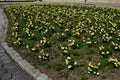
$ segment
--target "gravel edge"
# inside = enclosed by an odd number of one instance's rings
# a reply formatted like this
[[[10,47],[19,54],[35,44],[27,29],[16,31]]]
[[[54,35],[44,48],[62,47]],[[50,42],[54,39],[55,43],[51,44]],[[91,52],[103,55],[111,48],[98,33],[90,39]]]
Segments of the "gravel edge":
[[[7,34],[8,21],[7,17],[4,13],[3,10],[0,9],[0,13],[1,12],[3,16],[3,20],[2,29],[1,27],[2,34],[1,41],[0,42],[4,49],[7,53],[12,59],[13,60],[17,63],[20,67],[21,68],[27,73],[35,79],[33,80],[53,80],[51,79],[45,74],[40,72],[39,70],[35,69],[35,67],[33,66],[27,61],[20,56],[19,53],[16,52],[13,48],[8,46],[7,42],[5,42],[5,41]]]

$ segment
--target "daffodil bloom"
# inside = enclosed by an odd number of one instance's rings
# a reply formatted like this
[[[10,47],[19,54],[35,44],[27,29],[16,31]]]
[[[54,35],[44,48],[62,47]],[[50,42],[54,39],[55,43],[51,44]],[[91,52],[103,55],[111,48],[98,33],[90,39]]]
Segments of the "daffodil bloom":
[[[44,59],[47,60],[46,56]]]
[[[69,31],[68,27],[66,30],[65,28],[65,32]]]
[[[95,41],[94,43],[96,44],[98,42]]]
[[[110,57],[108,60],[110,62],[118,62],[118,60],[116,58],[114,59]]]
[[[101,54],[105,54],[105,52],[101,52]]]
[[[64,50],[64,53],[68,53],[68,51],[66,50]]]
[[[92,64],[92,62],[90,62],[89,61],[88,66],[91,66]]]
[[[90,74],[89,70],[88,73],[89,74]]]
[[[89,67],[88,66],[88,71],[92,71],[93,70]]]
[[[120,62],[116,63],[120,66]]]
[[[74,62],[74,65],[77,65],[77,62]]]
[[[16,42],[12,42],[15,44],[16,44]]]
[[[89,41],[85,43],[90,44],[93,42]]]
[[[39,56],[37,57],[41,58],[43,57]]]
[[[63,49],[65,48],[61,46],[61,49]]]
[[[107,51],[105,52],[108,54],[111,52]]]
[[[68,64],[69,62],[68,58],[67,60],[66,58],[65,63]]]
[[[67,41],[71,42],[73,40],[70,39]]]
[[[102,50],[102,47],[99,47],[99,50]]]
[[[68,69],[71,69],[73,67],[70,65],[69,64]]]
[[[100,63],[96,64],[99,66],[102,64]]]
[[[26,45],[27,50],[29,47],[29,45]]]
[[[67,59],[71,60],[70,59],[72,58],[68,56]]]
[[[49,54],[46,54],[46,56],[49,56]]]
[[[118,64],[116,62],[114,63],[117,68],[118,66]]]
[[[99,76],[99,75],[98,71],[96,75]]]
[[[114,47],[114,49],[118,49],[118,47]]]
[[[93,73],[96,74],[95,70]]]
[[[33,51],[37,48],[33,48],[31,50]]]
[[[63,33],[60,35],[64,36],[66,34]]]

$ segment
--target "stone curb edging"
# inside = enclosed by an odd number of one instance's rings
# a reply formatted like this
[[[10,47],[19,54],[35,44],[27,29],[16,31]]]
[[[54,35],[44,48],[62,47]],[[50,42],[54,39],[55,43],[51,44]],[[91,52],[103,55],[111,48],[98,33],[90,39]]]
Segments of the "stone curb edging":
[[[53,80],[49,78],[46,74],[42,73],[38,70],[34,68],[31,64],[20,56],[19,53],[16,52],[13,48],[8,46],[7,42],[5,42],[5,41],[7,34],[8,20],[6,16],[2,10],[0,9],[1,14],[2,12],[3,18],[3,22],[1,31],[2,31],[1,41],[0,42],[4,49],[7,53],[12,59],[13,60],[17,63],[20,67],[21,68],[27,73],[35,79],[33,80]]]

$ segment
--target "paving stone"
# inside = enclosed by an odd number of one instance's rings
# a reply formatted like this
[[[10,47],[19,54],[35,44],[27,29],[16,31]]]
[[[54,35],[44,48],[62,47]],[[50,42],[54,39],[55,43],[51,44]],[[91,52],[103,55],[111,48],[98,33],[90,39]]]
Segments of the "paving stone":
[[[24,72],[23,71],[19,71],[15,73],[14,73],[12,77],[14,78],[12,79],[18,80],[22,80],[22,79],[24,76]]]
[[[29,78],[24,76],[23,78],[23,76],[17,79],[15,80],[31,80]]]
[[[0,47],[0,51],[1,50],[4,48]]]
[[[3,75],[1,80],[11,80],[12,73],[11,75],[11,73],[7,73]]]
[[[12,62],[7,63],[5,66],[8,70],[9,69],[16,68],[16,65]]]
[[[0,53],[6,52],[3,50],[4,49],[0,50]]]
[[[3,75],[7,73],[7,71],[4,67],[3,69],[1,68],[0,68],[0,75]]]
[[[1,52],[0,54],[0,58],[1,57],[6,55],[5,52]]]
[[[49,80],[48,76],[44,74],[39,74],[41,75],[37,77],[37,80]]]
[[[0,63],[0,68],[4,67],[3,66],[3,63]]]
[[[4,64],[6,64],[10,62],[10,58],[6,55],[4,56],[2,56],[1,59]]]
[[[12,68],[7,68],[8,70],[9,71],[14,74],[18,72],[20,69],[16,66]]]
[[[0,74],[0,80],[2,79],[2,76]]]

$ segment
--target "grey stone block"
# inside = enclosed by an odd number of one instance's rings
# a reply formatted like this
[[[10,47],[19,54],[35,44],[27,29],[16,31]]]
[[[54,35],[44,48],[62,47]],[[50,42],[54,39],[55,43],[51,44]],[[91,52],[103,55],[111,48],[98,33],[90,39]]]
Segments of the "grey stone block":
[[[37,69],[34,70],[32,69],[29,74],[33,77],[35,78],[39,76],[41,74],[40,71],[36,70]]]
[[[23,59],[16,51],[12,51],[9,53],[13,60],[14,59],[16,62],[19,61]]]
[[[21,60],[19,61],[18,62],[19,66],[22,68],[24,68],[30,65],[30,63],[29,63],[25,60]]]
[[[13,49],[13,48],[8,47],[6,43],[4,47],[6,50],[6,51],[12,58],[13,59],[16,61],[22,60],[22,57],[14,50]]]
[[[31,66],[29,66],[31,67],[27,66],[25,71],[31,75],[31,76],[35,78],[37,77],[42,73],[33,67]]]
[[[13,48],[8,47],[4,49],[6,50],[6,52],[10,55],[12,55],[17,52],[13,50]]]
[[[1,45],[4,46],[2,47],[6,49],[7,47],[8,49],[8,46],[6,42],[2,42]]]
[[[41,75],[40,73],[40,77],[39,75],[36,80],[49,80],[48,76],[47,75],[42,73]]]
[[[29,65],[26,67],[25,68],[26,72],[29,73],[33,73],[31,72],[36,70],[35,69],[33,66]]]

